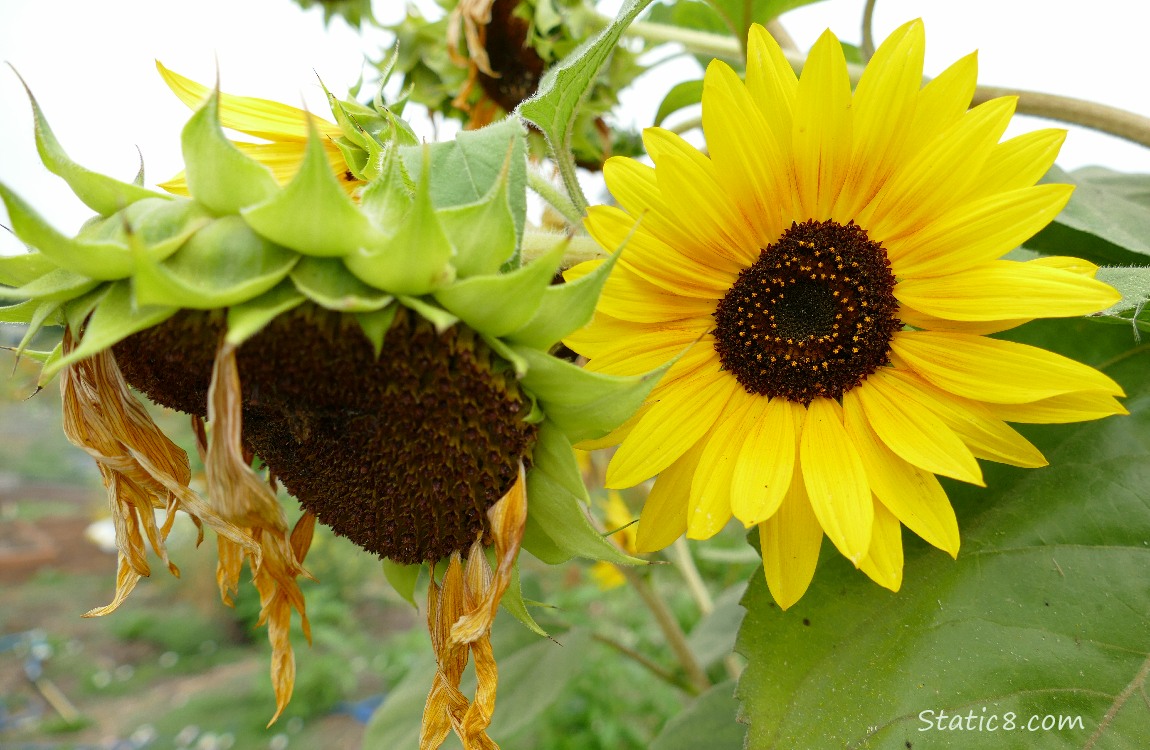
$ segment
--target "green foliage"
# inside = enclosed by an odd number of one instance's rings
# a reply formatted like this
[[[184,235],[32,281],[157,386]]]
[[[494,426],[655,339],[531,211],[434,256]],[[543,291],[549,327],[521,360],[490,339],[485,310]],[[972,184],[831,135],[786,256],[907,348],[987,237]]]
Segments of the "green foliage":
[[[742,750],[745,730],[735,721],[739,706],[734,694],[736,683],[729,681],[718,684],[698,697],[681,713],[671,719],[650,746],[650,750],[694,750],[705,747],[709,750]]]
[[[1150,175],[1124,174],[1096,167],[1088,167],[1068,173],[1054,166],[1041,182],[1075,184],[1076,188],[1068,205],[1052,224],[1025,243],[1026,247],[1050,254],[1063,254],[1083,258],[1101,265],[1145,265],[1150,254]]]
[[[947,483],[963,532],[963,549],[956,562],[915,539],[907,539],[905,581],[898,595],[876,587],[833,552],[823,556],[810,592],[785,614],[772,604],[760,571],[753,577],[744,603],[749,611],[739,636],[739,651],[751,660],[739,686],[743,715],[750,723],[747,748],[904,748],[906,744],[971,748],[1014,746],[1084,746],[1093,735],[1101,739],[1100,747],[1137,747],[1144,739],[1150,713],[1138,693],[1145,690],[1150,639],[1150,590],[1145,577],[1150,521],[1146,488],[1150,486],[1150,386],[1142,347],[1133,348],[1129,331],[1097,328],[1082,320],[1030,324],[1012,335],[1027,342],[1059,350],[1102,368],[1127,388],[1130,416],[1077,425],[1032,427],[1024,430],[1052,463],[1041,471],[986,465],[987,489]],[[1032,716],[1083,717],[1080,727],[1036,734],[978,731],[925,730],[944,711],[951,716],[1006,716],[1025,726]]]
[[[628,0],[621,9],[617,18],[558,64],[549,69],[541,81],[536,95],[521,104],[518,109],[519,114],[542,130],[547,139],[553,156],[559,160],[569,161],[573,126],[579,113],[579,106],[590,91],[596,78],[610,57],[627,26],[650,4],[651,0]]]

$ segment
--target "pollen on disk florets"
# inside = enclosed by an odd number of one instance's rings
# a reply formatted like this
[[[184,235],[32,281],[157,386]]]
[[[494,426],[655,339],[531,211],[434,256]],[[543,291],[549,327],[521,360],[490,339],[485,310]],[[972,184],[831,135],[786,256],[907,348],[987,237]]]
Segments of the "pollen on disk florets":
[[[243,439],[301,504],[321,521],[365,549],[404,564],[445,558],[489,533],[486,511],[513,485],[520,464],[534,444],[536,427],[524,421],[531,403],[520,391],[513,371],[504,368],[482,339],[463,323],[439,333],[431,323],[401,308],[377,355],[353,318],[306,305],[280,317],[242,345],[237,358],[243,393]],[[205,414],[211,358],[223,329],[223,314],[184,311],[158,326],[122,341],[113,348],[127,380],[159,404],[196,414]]]
[[[780,239],[762,250],[758,259],[744,270],[715,309],[715,347],[724,369],[731,371],[748,393],[778,397],[805,404],[818,397],[839,398],[889,361],[889,342],[902,323],[897,317],[898,304],[892,293],[895,281],[885,250],[853,222],[843,225],[833,221],[793,223]]]

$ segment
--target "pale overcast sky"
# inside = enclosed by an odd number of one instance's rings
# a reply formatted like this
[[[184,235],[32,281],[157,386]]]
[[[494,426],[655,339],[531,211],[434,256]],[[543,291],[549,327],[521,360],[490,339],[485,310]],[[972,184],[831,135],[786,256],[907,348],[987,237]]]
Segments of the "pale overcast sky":
[[[337,19],[325,30],[318,8],[304,14],[289,0],[202,0],[192,3],[169,0],[0,0],[0,58],[16,67],[31,86],[59,138],[74,159],[88,167],[128,179],[136,173],[138,146],[144,156],[149,184],[161,181],[180,169],[179,132],[190,113],[165,87],[154,70],[154,58],[194,79],[211,83],[218,63],[224,91],[308,104],[315,112],[327,113],[316,75],[339,94],[360,75],[364,53],[376,56],[385,36],[377,31],[365,40]],[[967,0],[960,2],[878,0],[874,29],[878,40],[907,19],[923,16],[927,32],[927,75],[932,75],[974,48],[980,51],[980,83],[1049,91],[1096,100],[1150,116],[1150,89],[1145,82],[1144,12],[1125,0],[1095,0],[1088,4],[1058,0]],[[38,165],[28,104],[15,74],[0,67],[0,181],[14,189],[64,231],[74,231],[88,214],[64,185]],[[1150,172],[1150,150],[1083,130],[1072,130],[1059,163],[1067,169],[1093,163],[1127,171]],[[802,47],[807,48],[828,25],[845,41],[858,42],[863,0],[826,0],[783,16],[784,24]],[[633,91],[624,97],[629,109],[623,116],[635,123],[649,122],[659,97]],[[384,20],[398,15],[399,0],[376,1],[376,15]],[[19,252],[20,244],[0,230],[0,252]],[[1021,121],[1012,126],[1012,133],[1039,127],[1043,123]],[[668,66],[660,75],[684,74],[692,68]]]

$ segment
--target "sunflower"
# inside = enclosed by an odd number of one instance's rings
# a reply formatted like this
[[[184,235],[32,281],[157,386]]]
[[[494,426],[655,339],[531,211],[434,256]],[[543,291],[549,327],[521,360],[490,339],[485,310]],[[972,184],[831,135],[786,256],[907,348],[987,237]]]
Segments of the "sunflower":
[[[1085,315],[1118,301],[1116,291],[1092,278],[1094,266],[1068,257],[1019,262],[1001,257],[1048,223],[1069,200],[1071,186],[1035,183],[1053,163],[1065,133],[1044,129],[999,142],[1016,105],[1008,96],[971,108],[977,58],[966,56],[923,87],[924,29],[916,20],[896,30],[875,53],[853,92],[841,46],[829,30],[817,40],[798,79],[775,41],[759,26],[750,30],[746,82],[721,61],[706,70],[702,106],[708,155],[666,130],[651,128],[643,134],[654,168],[621,157],[606,162],[605,179],[620,207],[594,206],[586,218],[587,231],[604,247],[614,247],[635,230],[603,291],[592,325],[565,340],[595,372],[627,375],[678,357],[639,412],[612,436],[586,447],[620,444],[605,475],[607,487],[628,487],[658,475],[638,522],[637,549],[657,551],[684,533],[697,540],[713,536],[734,516],[747,527],[758,526],[766,580],[780,607],[794,605],[812,580],[823,536],[876,582],[897,591],[902,577],[901,524],[954,557],[960,546],[955,515],[936,474],[982,486],[979,458],[1022,467],[1045,466],[1043,455],[1005,422],[1072,422],[1123,413],[1118,384],[1087,366],[1038,348],[987,336],[1035,318]],[[595,271],[592,260],[568,271],[569,281]]]
[[[270,636],[277,717],[290,699],[296,674],[289,634],[294,610],[309,633],[300,578],[316,522],[384,559],[389,580],[405,582],[410,599],[421,568],[430,567],[428,624],[439,667],[426,706],[420,748],[435,748],[453,728],[467,747],[495,747],[485,733],[495,704],[496,672],[489,631],[501,599],[518,598],[517,616],[540,634],[513,585],[520,547],[553,564],[578,556],[636,563],[597,533],[580,508],[586,500],[571,442],[601,436],[619,425],[647,396],[655,377],[622,378],[589,373],[548,353],[560,339],[588,321],[611,263],[578,284],[551,285],[566,244],[557,242],[529,262],[521,258],[526,197],[526,133],[514,118],[435,146],[404,146],[398,128],[364,146],[381,154],[373,177],[354,201],[331,169],[330,133],[320,134],[316,120],[299,111],[303,157],[284,186],[269,165],[224,137],[220,94],[212,90],[182,132],[189,197],[166,195],[86,170],[67,157],[33,98],[37,145],[45,164],[97,213],[74,238],[63,235],[2,183],[0,190],[15,232],[30,252],[0,260],[1,320],[29,326],[19,351],[43,361],[41,384],[60,376],[66,435],[96,460],[105,483],[119,550],[115,596],[88,616],[109,614],[149,572],[148,548],[175,574],[165,542],[178,509],[217,535],[220,595],[230,604],[247,562]],[[209,489],[205,498],[191,489],[188,456],[160,431],[129,386],[156,403],[191,414]],[[270,107],[263,125],[251,109],[238,123],[255,135],[287,132],[286,109]],[[62,342],[51,352],[24,352],[35,333],[47,324],[63,327]],[[281,484],[305,511],[292,528],[275,492]],[[458,689],[468,660],[475,659],[478,687],[473,699]],[[167,510],[165,523],[156,524],[154,509]]]

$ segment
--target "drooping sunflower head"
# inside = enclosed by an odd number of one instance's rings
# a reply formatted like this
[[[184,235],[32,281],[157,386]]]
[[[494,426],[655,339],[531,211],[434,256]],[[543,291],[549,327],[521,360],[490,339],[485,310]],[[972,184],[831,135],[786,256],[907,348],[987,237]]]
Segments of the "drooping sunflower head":
[[[165,539],[177,509],[215,530],[219,541],[221,592],[230,601],[245,560],[250,561],[274,648],[273,674],[280,711],[289,699],[295,671],[288,634],[292,610],[305,611],[297,581],[316,520],[399,567],[451,559],[451,582],[430,589],[444,622],[433,624],[441,665],[484,642],[522,545],[554,563],[576,554],[630,561],[587,523],[571,441],[601,436],[620,423],[645,397],[655,379],[591,375],[547,353],[560,339],[588,320],[611,263],[581,283],[551,286],[565,246],[555,241],[530,263],[519,255],[525,216],[526,152],[522,127],[513,119],[441,144],[407,147],[394,131],[360,130],[369,163],[354,199],[332,165],[328,134],[301,111],[302,157],[289,178],[227,139],[221,128],[221,96],[210,90],[182,133],[188,197],[166,195],[85,170],[68,159],[33,100],[38,142],[45,161],[98,214],[74,237],[65,237],[4,185],[0,189],[16,234],[32,249],[24,255],[0,259],[0,297],[17,303],[0,309],[0,320],[30,324],[24,344],[44,325],[64,326],[63,342],[43,359],[42,383],[61,374],[68,437],[96,458],[105,479],[121,550],[116,599],[92,615],[112,611],[148,571],[144,538],[166,562]],[[189,489],[188,457],[158,430],[128,385],[160,404],[192,414],[206,470],[207,500]],[[274,494],[277,481],[298,498],[306,514],[292,530]],[[458,676],[447,669],[443,695],[458,699]],[[248,110],[248,132],[272,132]],[[282,132],[284,110],[273,108],[267,120]],[[152,509],[168,509],[168,524],[157,528]],[[428,700],[444,713],[468,707]],[[482,690],[488,720],[494,683]],[[485,732],[485,720],[467,724],[476,737]],[[268,469],[265,477],[252,470],[253,455]],[[483,552],[495,547],[494,572]],[[491,661],[483,679],[495,679]]]
[[[1098,371],[1040,349],[987,336],[1035,318],[1084,315],[1116,302],[1117,292],[1092,278],[1095,267],[1078,259],[1050,258],[1021,262],[1002,257],[1049,222],[1069,200],[1070,185],[1034,184],[1052,164],[1065,133],[1045,129],[1000,141],[1016,103],[1009,96],[970,108],[976,77],[976,56],[967,56],[923,86],[924,27],[918,20],[898,28],[877,51],[854,87],[839,42],[829,31],[816,42],[798,78],[775,41],[759,26],[751,29],[745,81],[722,61],[707,67],[702,102],[707,155],[665,129],[647,129],[644,142],[655,167],[615,158],[605,165],[606,182],[619,205],[592,207],[585,225],[605,248],[634,233],[607,283],[592,325],[565,340],[599,373],[636,373],[682,353],[633,419],[605,443],[621,443],[607,471],[608,487],[626,487],[658,475],[639,522],[638,548],[658,550],[682,534],[707,539],[734,517],[759,529],[766,579],[781,607],[795,603],[812,579],[823,535],[875,581],[895,590],[902,578],[901,524],[954,556],[960,547],[957,521],[936,475],[982,484],[978,458],[1027,467],[1045,465],[1043,456],[1005,422],[1068,422],[1122,413],[1119,386]],[[567,272],[571,280],[596,269],[594,260]]]

